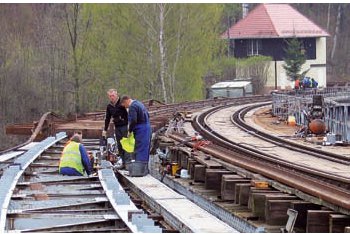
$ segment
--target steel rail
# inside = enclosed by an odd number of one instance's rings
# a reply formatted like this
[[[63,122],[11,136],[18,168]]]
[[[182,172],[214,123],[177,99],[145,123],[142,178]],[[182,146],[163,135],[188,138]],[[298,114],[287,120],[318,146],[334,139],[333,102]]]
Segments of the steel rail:
[[[32,134],[27,141],[18,145],[2,151],[0,151],[0,157],[3,153],[4,154],[22,147],[34,141],[37,136],[42,130],[42,128],[49,115],[53,114],[51,113],[53,112],[46,112],[46,113],[42,115],[39,121],[37,126],[34,130]]]
[[[53,137],[49,137],[34,146],[15,160],[14,164],[8,168],[0,179],[0,204],[1,208],[0,219],[0,233],[7,231],[36,232],[79,232],[83,231],[94,232],[109,232],[113,231],[124,232],[154,232],[158,233],[162,231],[143,211],[136,207],[115,176],[111,162],[102,160],[97,176],[63,176],[58,174],[58,167],[59,155],[63,149],[63,145],[67,136],[64,132]]]
[[[258,149],[240,144],[228,139],[217,132],[208,127],[207,120],[212,113],[219,109],[224,107],[216,107],[205,112],[198,116],[195,120],[194,128],[199,132],[204,133],[204,135],[210,139],[214,136],[219,145],[228,148],[234,149],[238,151],[244,150],[248,153],[253,152],[257,154],[257,158],[265,160],[275,164],[289,168],[293,170],[297,170],[301,173],[306,173],[320,177],[326,178],[332,182],[336,182],[337,183],[341,182],[347,190],[350,184],[350,180],[348,177],[344,177],[334,174],[326,173],[316,170],[313,168],[305,166],[300,166],[278,158],[274,156],[267,153],[262,152]],[[284,147],[284,145],[276,143],[281,147]],[[268,142],[275,144],[272,140]]]
[[[329,152],[324,151],[289,141],[283,139],[259,130],[245,123],[244,116],[250,111],[257,108],[268,105],[269,104],[257,104],[250,106],[242,108],[235,112],[231,117],[231,122],[244,131],[248,132],[250,134],[277,145],[299,152],[304,153],[320,158],[327,159],[327,160],[345,164],[346,165],[350,165],[349,157]]]
[[[1,207],[0,216],[0,232],[5,232],[6,217],[9,203],[13,192],[17,182],[24,172],[27,167],[46,149],[60,140],[66,137],[66,133],[59,133],[54,137],[50,137],[40,143],[25,153],[20,157],[16,159],[13,165],[6,169],[0,180],[1,193],[0,194],[0,203]]]
[[[340,207],[346,210],[345,213],[350,214],[350,192],[325,183],[321,183],[313,178],[305,177],[304,176],[279,166],[264,162],[255,158],[246,158],[247,154],[259,156],[256,152],[248,152],[242,149],[240,153],[217,145],[208,145],[206,146],[199,146],[198,149],[215,157],[229,163],[263,175],[304,192],[312,195],[320,199]],[[188,146],[195,147],[195,142],[188,142],[187,137],[180,134],[169,134],[170,137],[177,141],[182,142]]]
[[[221,107],[216,107],[204,112],[197,118],[195,120],[194,128],[203,135],[203,136],[219,145],[226,147],[226,156],[216,152],[214,148],[208,151],[208,148],[212,148],[214,146],[200,147],[204,151],[224,160],[239,166],[247,166],[246,169],[254,171],[296,188],[300,190],[311,194],[326,201],[339,206],[350,211],[350,191],[330,184],[326,184],[323,182],[318,182],[313,178],[309,176],[303,178],[301,174],[294,171],[296,169],[287,169],[278,163],[268,165],[260,160],[257,159],[262,157],[262,153],[260,151],[245,147],[245,146],[234,144],[227,139],[207,128],[206,124],[200,124],[198,119],[204,122],[204,119],[209,113],[224,107],[220,106]],[[270,168],[270,170],[265,170],[253,165],[249,166],[245,165],[244,160],[254,160],[256,164],[258,161],[261,167],[263,165]],[[293,178],[299,178],[298,184],[294,181],[288,181],[288,177]],[[242,162],[235,161],[234,157],[241,158]],[[252,156],[252,155],[256,157],[253,159],[247,159],[247,156]],[[273,170],[276,170],[276,175],[274,176]],[[307,182],[307,186],[301,185]],[[339,199],[335,199],[338,195]],[[287,176],[287,171],[289,171]]]

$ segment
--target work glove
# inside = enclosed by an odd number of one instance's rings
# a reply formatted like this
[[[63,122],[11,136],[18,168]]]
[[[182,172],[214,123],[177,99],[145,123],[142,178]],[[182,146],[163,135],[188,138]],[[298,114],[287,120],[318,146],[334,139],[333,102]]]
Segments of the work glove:
[[[106,139],[107,133],[104,129],[102,132],[102,137],[105,137]]]

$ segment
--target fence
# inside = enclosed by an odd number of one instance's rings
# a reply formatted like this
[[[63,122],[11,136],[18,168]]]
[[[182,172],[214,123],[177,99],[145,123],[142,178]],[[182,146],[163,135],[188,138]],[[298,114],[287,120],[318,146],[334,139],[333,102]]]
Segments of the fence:
[[[349,142],[350,140],[350,87],[342,87],[340,88],[328,88],[321,90],[312,89],[308,90],[300,90],[294,91],[273,93],[272,113],[283,120],[287,120],[289,116],[294,116],[298,125],[306,125],[307,121],[305,113],[308,113],[311,109],[313,102],[313,95],[322,95],[324,98],[324,118],[328,131],[337,135],[340,135],[342,140]]]

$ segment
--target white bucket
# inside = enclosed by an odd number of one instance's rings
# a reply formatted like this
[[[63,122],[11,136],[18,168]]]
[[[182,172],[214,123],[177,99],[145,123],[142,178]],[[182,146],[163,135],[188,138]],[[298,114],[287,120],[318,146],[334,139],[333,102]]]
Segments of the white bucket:
[[[183,178],[189,178],[188,172],[189,171],[185,169],[181,169],[180,173],[180,177]]]

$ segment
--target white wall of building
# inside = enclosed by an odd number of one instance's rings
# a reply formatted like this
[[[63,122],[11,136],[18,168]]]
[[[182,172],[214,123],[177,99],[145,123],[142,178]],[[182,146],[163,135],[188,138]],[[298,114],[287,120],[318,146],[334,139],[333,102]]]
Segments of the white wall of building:
[[[322,37],[320,38],[316,38],[316,59],[312,60],[307,60],[303,66],[301,71],[304,71],[310,68],[309,73],[308,71],[307,76],[314,78],[318,83],[320,87],[326,87],[326,37]],[[284,61],[277,61],[277,87],[282,89],[289,88],[293,87],[293,82],[288,80],[284,69],[282,66],[284,63]],[[268,79],[266,85],[267,87],[274,88],[275,86],[275,63],[273,60],[270,65]]]

